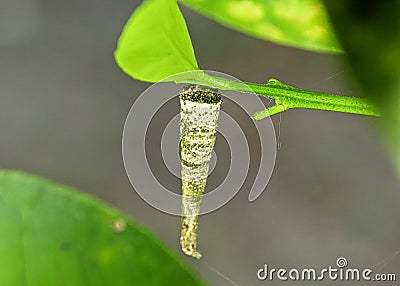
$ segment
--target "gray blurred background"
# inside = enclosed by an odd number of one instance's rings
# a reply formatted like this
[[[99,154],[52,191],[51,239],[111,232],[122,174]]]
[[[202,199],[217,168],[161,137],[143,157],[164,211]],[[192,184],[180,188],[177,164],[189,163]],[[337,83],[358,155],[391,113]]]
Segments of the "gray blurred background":
[[[134,100],[150,85],[128,78],[115,64],[112,56],[121,28],[140,1],[70,0],[0,0],[0,167],[28,171],[76,187],[106,201],[131,215],[154,232],[179,253],[180,218],[164,214],[149,206],[135,193],[126,176],[121,156],[121,140],[124,121]],[[283,282],[257,281],[256,271],[266,263],[273,267],[301,268],[312,267],[319,269],[335,264],[337,258],[344,255],[352,267],[367,267],[383,273],[397,272],[400,267],[400,185],[392,169],[375,128],[379,119],[347,114],[309,110],[291,110],[273,117],[280,144],[275,171],[265,193],[251,204],[246,199],[256,170],[253,166],[249,177],[239,194],[223,208],[200,218],[199,248],[203,251],[203,258],[199,261],[184,257],[213,285],[279,285]],[[187,9],[183,8],[200,66],[206,69],[226,72],[244,81],[264,82],[270,77],[275,77],[289,84],[308,89],[356,96],[361,94],[347,73],[343,56],[318,54],[277,45],[252,38],[223,27]],[[315,285],[312,283],[292,282],[287,285]],[[337,285],[341,283],[325,281],[322,285]],[[178,112],[178,106],[172,104],[168,107]],[[170,183],[179,188],[179,180]],[[217,173],[210,181],[219,179]],[[345,285],[363,285],[353,282]]]

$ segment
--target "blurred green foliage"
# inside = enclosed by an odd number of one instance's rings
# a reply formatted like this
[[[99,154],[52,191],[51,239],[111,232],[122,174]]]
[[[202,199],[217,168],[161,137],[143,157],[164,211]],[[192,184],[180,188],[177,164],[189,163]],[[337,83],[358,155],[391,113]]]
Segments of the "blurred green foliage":
[[[383,113],[382,124],[382,132],[391,157],[400,176],[400,14],[400,1],[396,0],[381,1],[338,0],[334,1],[324,1],[339,39],[343,47],[347,53],[347,57],[355,77],[359,82],[364,93]]]
[[[20,286],[25,285],[35,286],[48,285],[92,286],[107,285],[146,285],[203,285],[183,263],[172,254],[150,233],[122,213],[84,194],[67,187],[53,183],[41,178],[18,172],[0,171],[0,285]]]
[[[270,40],[277,43],[319,52],[340,52],[341,49],[332,30],[323,5],[320,0],[217,0],[180,0],[180,2],[202,14],[207,16],[224,25],[253,36],[263,39]]]

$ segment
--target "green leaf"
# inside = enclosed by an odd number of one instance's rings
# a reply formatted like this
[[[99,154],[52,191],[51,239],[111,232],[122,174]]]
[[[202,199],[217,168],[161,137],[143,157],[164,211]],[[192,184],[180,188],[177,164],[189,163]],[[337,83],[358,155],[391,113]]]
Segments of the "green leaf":
[[[157,82],[171,75],[182,72],[194,70],[198,70],[197,62],[185,21],[175,0],[147,0],[140,6],[134,12],[126,24],[119,39],[117,48],[114,55],[117,63],[123,71],[132,77],[139,80],[151,82]]]
[[[335,1],[325,1],[333,23],[342,44],[347,53],[349,62],[366,96],[379,107],[383,115],[381,122],[383,136],[388,148],[390,156],[395,165],[400,177],[400,14],[400,1],[369,1],[347,0],[337,0]]]
[[[82,286],[117,285],[203,285],[182,262],[173,255],[152,235],[123,214],[99,201],[65,186],[59,185],[38,177],[17,172],[0,171],[0,285],[24,286],[57,285]]]
[[[209,17],[222,24],[258,38],[269,40],[281,44],[321,52],[340,52],[341,49],[333,33],[325,12],[324,7],[319,0],[217,0],[179,0],[184,4]]]

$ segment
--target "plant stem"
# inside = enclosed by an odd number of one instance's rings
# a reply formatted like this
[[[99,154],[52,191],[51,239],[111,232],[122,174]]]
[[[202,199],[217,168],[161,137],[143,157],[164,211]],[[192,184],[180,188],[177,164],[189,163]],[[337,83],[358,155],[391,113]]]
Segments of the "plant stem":
[[[302,108],[324,110],[374,116],[381,116],[377,108],[364,98],[358,98],[340,95],[336,95],[306,90],[290,86],[281,82],[276,79],[269,79],[268,84],[243,83],[229,79],[209,75],[202,72],[194,78],[184,78],[182,77],[174,79],[176,83],[190,83],[199,84],[219,89],[258,94],[275,100],[276,105],[259,112],[254,115],[254,119],[259,120],[265,118],[292,108]]]

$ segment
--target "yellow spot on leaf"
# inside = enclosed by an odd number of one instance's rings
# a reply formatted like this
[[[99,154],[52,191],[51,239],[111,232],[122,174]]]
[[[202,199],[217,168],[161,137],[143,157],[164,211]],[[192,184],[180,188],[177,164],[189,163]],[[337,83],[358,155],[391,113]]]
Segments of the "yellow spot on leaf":
[[[120,233],[124,231],[125,231],[126,227],[126,223],[125,220],[121,219],[118,219],[113,222],[113,229],[116,233]]]
[[[314,27],[304,32],[309,38],[313,39],[317,39],[322,37],[327,31],[326,29],[320,26],[314,26]]]
[[[321,5],[314,3],[307,3],[309,4],[303,2],[297,3],[299,1],[292,1],[293,3],[292,5],[288,5],[287,1],[282,2],[275,2],[273,8],[274,12],[279,18],[296,23],[305,23],[313,21],[322,14],[323,11]]]
[[[281,31],[275,26],[270,24],[264,23],[262,24],[261,24],[256,27],[256,31],[263,35],[267,36],[271,39],[276,39],[280,40],[280,39],[284,38],[284,37]]]
[[[242,21],[251,22],[257,21],[261,19],[264,15],[264,10],[262,5],[252,2],[254,1],[244,0],[246,1],[242,1],[230,2],[228,5],[228,13],[235,18]]]

